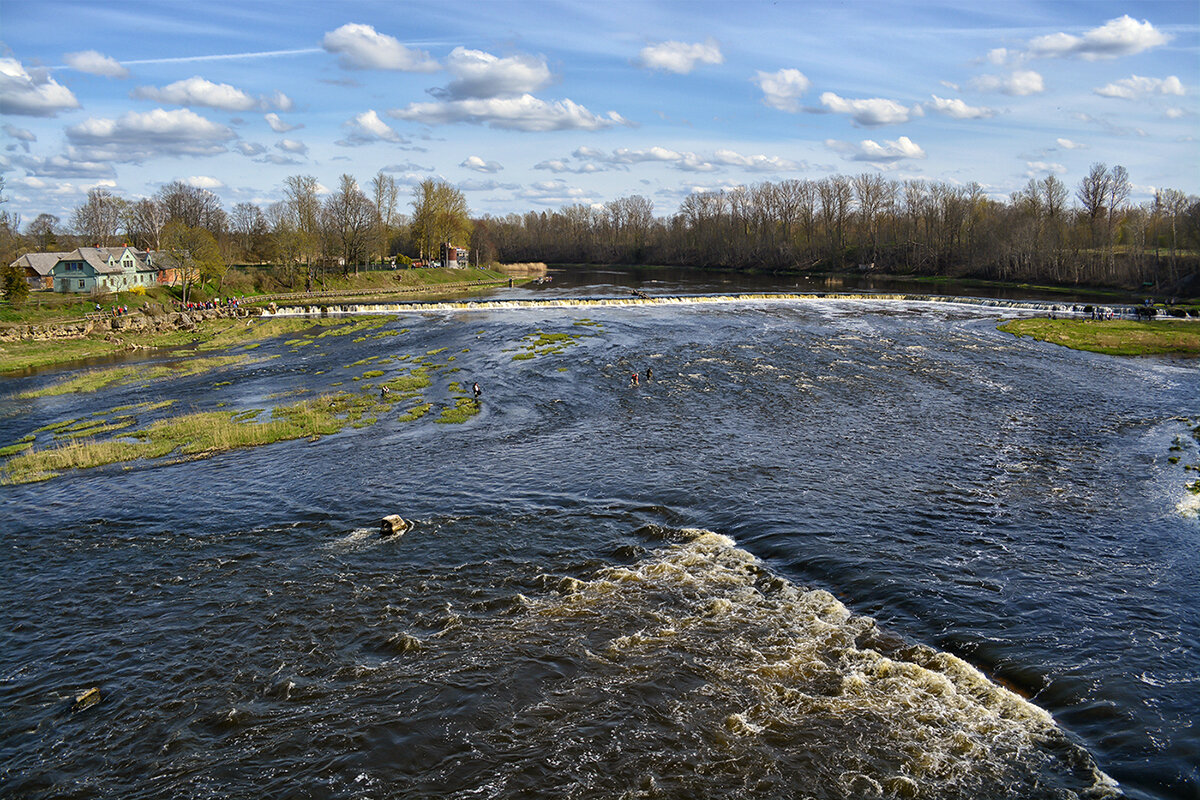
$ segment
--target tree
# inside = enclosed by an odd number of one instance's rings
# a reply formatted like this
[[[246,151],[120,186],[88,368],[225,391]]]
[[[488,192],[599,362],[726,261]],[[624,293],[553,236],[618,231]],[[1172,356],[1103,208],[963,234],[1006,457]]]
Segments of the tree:
[[[356,275],[359,264],[369,251],[370,235],[375,226],[376,210],[369,198],[362,192],[354,178],[347,174],[342,174],[338,191],[329,197],[325,205],[325,213],[343,260],[343,273],[347,272],[353,263]]]
[[[150,251],[159,250],[162,230],[167,221],[166,212],[162,204],[152,198],[143,198],[129,205],[126,210],[124,225],[130,240],[134,245]]]
[[[397,218],[398,187],[394,177],[380,172],[372,181],[373,198],[377,214],[377,225],[376,238],[381,260],[386,260],[390,253],[390,246]]]
[[[162,208],[166,221],[178,221],[190,228],[204,228],[215,236],[221,235],[227,229],[227,219],[219,198],[211,191],[186,184],[180,181],[175,181],[163,186],[159,191],[156,198]]]
[[[442,243],[454,244],[466,241],[470,234],[471,226],[467,204],[463,193],[442,180],[426,179],[413,188],[413,212],[412,230],[421,258],[432,258]]]
[[[286,178],[284,184],[284,201],[290,213],[291,222],[295,229],[300,256],[310,267],[315,256],[319,252],[321,239],[321,228],[320,224],[321,204],[317,195],[320,186],[315,177],[297,175]]]
[[[14,263],[6,263],[0,270],[0,287],[6,300],[14,307],[22,306],[30,294],[30,287],[25,277],[24,270]]]
[[[57,249],[58,228],[60,221],[58,217],[52,214],[41,213],[33,221],[28,224],[25,231],[26,235],[34,240],[35,247],[42,252],[50,252]]]
[[[94,188],[89,191],[85,202],[74,210],[72,217],[72,224],[78,234],[86,240],[85,245],[108,246],[115,243],[117,230],[119,230],[126,202],[106,189]]]
[[[267,221],[261,209],[252,203],[243,202],[235,205],[229,218],[231,231],[236,247],[236,256],[240,261],[251,262],[261,262],[267,260],[270,250],[268,241],[270,232]]]
[[[214,237],[208,230],[198,227],[191,227],[174,219],[164,227],[162,238],[162,248],[170,257],[179,271],[183,287],[182,301],[186,304],[193,283],[215,280],[219,292],[221,282],[228,268]]]

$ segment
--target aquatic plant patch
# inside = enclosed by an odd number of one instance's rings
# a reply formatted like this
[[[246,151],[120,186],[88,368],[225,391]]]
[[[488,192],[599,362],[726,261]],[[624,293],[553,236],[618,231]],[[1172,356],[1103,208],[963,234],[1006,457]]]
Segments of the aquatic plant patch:
[[[22,393],[19,398],[30,399],[76,393],[88,393],[114,386],[151,382],[162,379],[171,379],[193,375],[233,365],[249,363],[248,356],[219,356],[192,359],[162,364],[107,368],[88,371],[37,390]]]
[[[158,420],[143,428],[112,438],[97,440],[91,437],[37,449],[27,449],[13,456],[0,467],[0,481],[7,484],[37,482],[55,477],[65,471],[165,457],[169,455],[205,457],[236,449],[260,446],[280,441],[333,434],[363,419],[367,411],[378,407],[372,398],[342,392],[300,401],[291,405],[276,407],[268,419],[260,420],[247,416],[247,412],[218,411],[202,412]]]
[[[480,403],[472,397],[458,397],[453,407],[444,407],[436,421],[441,424],[456,424],[461,423],[478,414],[480,410]]]

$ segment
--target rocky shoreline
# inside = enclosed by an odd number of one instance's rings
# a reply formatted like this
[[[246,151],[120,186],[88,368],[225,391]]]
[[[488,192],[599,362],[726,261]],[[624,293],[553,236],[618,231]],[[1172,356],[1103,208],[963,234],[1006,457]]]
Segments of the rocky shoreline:
[[[0,342],[29,340],[78,339],[101,334],[115,338],[116,333],[163,333],[177,330],[192,331],[204,320],[257,316],[263,312],[258,308],[228,308],[198,309],[179,311],[169,310],[160,304],[146,306],[130,314],[98,319],[87,319],[46,323],[18,323],[0,328]]]

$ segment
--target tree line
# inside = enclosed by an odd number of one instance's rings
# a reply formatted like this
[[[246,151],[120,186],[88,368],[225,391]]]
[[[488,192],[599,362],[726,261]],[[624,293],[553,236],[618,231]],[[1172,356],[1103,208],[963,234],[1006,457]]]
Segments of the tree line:
[[[1043,281],[1065,284],[1174,287],[1196,273],[1200,240],[1200,199],[1173,189],[1159,189],[1149,203],[1130,204],[1131,185],[1125,168],[1095,164],[1073,193],[1056,175],[1034,180],[1005,200],[989,199],[978,184],[961,185],[925,180],[892,181],[877,173],[764,183],[717,192],[693,192],[684,198],[676,215],[655,218],[650,200],[640,196],[624,197],[601,206],[572,205],[553,211],[476,219],[476,239],[487,242],[501,260],[613,264],[647,264],[789,271],[837,271],[861,268],[891,273],[974,277],[1010,281]]]
[[[220,283],[231,265],[271,265],[284,285],[309,284],[330,272],[357,272],[362,265],[385,262],[411,264],[410,253],[422,259],[437,259],[443,241],[461,246],[471,238],[469,210],[463,193],[442,180],[428,179],[411,188],[411,215],[402,214],[400,186],[394,177],[380,172],[364,190],[351,175],[342,175],[336,189],[325,193],[315,177],[297,174],[284,180],[283,200],[264,206],[242,201],[226,211],[217,193],[179,181],[166,184],[153,196],[129,201],[104,188],[93,188],[66,221],[44,212],[22,227],[20,219],[0,211],[0,260],[6,265],[25,252],[53,252],[83,246],[108,247],[125,244],[170,255],[189,268],[182,270],[184,282],[197,281]]]
[[[428,179],[411,187],[408,207],[402,207],[401,188],[393,176],[380,172],[363,188],[351,175],[342,175],[336,189],[325,192],[313,176],[295,175],[284,180],[282,200],[263,206],[242,201],[227,211],[216,193],[178,181],[164,185],[154,196],[128,201],[103,188],[92,189],[67,221],[42,213],[22,228],[20,220],[0,211],[0,255],[5,265],[22,252],[70,249],[83,244],[124,244],[191,257],[199,279],[219,281],[230,264],[271,264],[280,282],[293,287],[333,271],[350,272],[365,264],[437,259],[441,243],[469,246],[477,263],[542,261],[552,263],[645,264],[785,271],[836,271],[860,268],[890,273],[979,277],[989,279],[1135,287],[1150,284],[1170,292],[1196,277],[1200,242],[1200,198],[1172,189],[1159,189],[1148,203],[1131,204],[1131,181],[1124,167],[1096,163],[1073,191],[1055,175],[1034,179],[1002,201],[987,196],[979,185],[919,180],[893,181],[878,173],[773,182],[686,195],[675,214],[656,217],[651,200],[634,194],[600,205],[567,205],[558,210],[471,218],[464,193],[442,180]]]

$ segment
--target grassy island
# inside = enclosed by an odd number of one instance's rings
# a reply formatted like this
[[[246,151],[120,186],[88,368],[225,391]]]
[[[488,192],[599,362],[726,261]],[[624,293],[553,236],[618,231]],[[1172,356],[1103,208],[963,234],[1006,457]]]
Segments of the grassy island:
[[[998,329],[1020,337],[1025,336],[1074,349],[1113,355],[1137,356],[1142,355],[1171,355],[1200,356],[1200,321],[1146,321],[1118,320],[1100,321],[1073,319],[1053,319],[1037,318],[1012,320],[1002,325]]]

